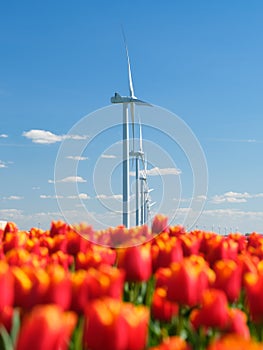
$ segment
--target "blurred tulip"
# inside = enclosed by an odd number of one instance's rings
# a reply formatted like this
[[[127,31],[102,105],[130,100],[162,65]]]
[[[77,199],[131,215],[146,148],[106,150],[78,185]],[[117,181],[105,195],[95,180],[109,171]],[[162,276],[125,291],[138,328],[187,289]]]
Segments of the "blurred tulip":
[[[70,338],[77,321],[76,315],[72,312],[63,312],[59,306],[50,304],[51,305],[46,305],[36,306],[23,320],[17,343],[16,350],[27,350],[33,348],[39,350],[64,350],[68,349]]]
[[[249,309],[250,315],[252,319],[255,323],[262,323],[263,321],[263,297],[262,299],[263,291],[263,273],[248,273],[244,276],[244,280],[246,296]]]
[[[171,237],[167,234],[161,234],[153,241],[151,249],[152,263],[154,273],[158,268],[163,267],[167,267],[173,262],[181,261],[183,258],[183,252],[182,248],[181,241],[175,237]]]
[[[184,258],[181,262],[176,263],[172,263],[170,267],[171,271],[171,275],[167,279],[167,298],[172,301],[183,305],[193,306],[197,304],[201,301],[201,297],[203,292],[209,285],[210,279],[214,279],[214,272],[210,269],[205,261],[202,257],[194,255],[188,258]]]
[[[4,230],[4,240],[6,235],[8,233],[16,233],[18,232],[18,228],[14,222],[7,222],[7,223]]]
[[[148,329],[149,315],[148,309],[143,306],[135,307],[133,304],[127,303],[113,299],[106,298],[104,299],[99,299],[92,302],[86,311],[86,319],[84,331],[84,343],[89,350],[142,350],[146,347]]]
[[[116,251],[110,248],[98,246],[91,246],[85,253],[83,252],[79,252],[76,256],[76,269],[87,269],[91,267],[95,267],[95,268],[101,265],[102,264],[113,265],[116,259]]]
[[[170,322],[172,318],[178,314],[179,307],[176,303],[168,301],[167,298],[167,293],[165,289],[163,288],[156,288],[154,292],[152,301],[151,310],[151,311],[153,318],[162,321],[166,322]]]
[[[66,223],[62,221],[53,221],[51,222],[50,233],[50,237],[54,237],[58,235],[60,235],[65,236],[70,229],[69,225]]]
[[[149,314],[149,309],[144,306],[135,306],[132,304],[124,303],[122,309],[122,315],[125,321],[127,332],[127,350],[144,350],[147,343],[148,334]]]
[[[214,265],[213,269],[216,275],[216,279],[212,287],[223,290],[225,292],[228,299],[231,302],[237,301],[241,292],[242,276],[241,274],[242,272],[241,266],[232,260],[227,259],[223,260],[218,260]]]
[[[7,306],[2,309],[1,308],[0,315],[0,327],[3,326],[9,334],[11,332],[13,320],[14,311],[13,307]]]
[[[31,308],[37,304],[41,304],[45,303],[45,294],[48,288],[49,284],[49,277],[46,271],[43,269],[38,268],[38,269],[29,266],[25,268],[13,267],[12,272],[14,277],[15,285],[15,306],[18,306],[27,309]]]
[[[191,233],[188,234],[179,236],[182,243],[183,254],[185,257],[189,256],[193,254],[197,255],[199,253],[199,249],[201,244],[201,239],[197,236]]]
[[[47,290],[45,294],[45,303],[50,304],[54,303],[58,305],[65,310],[69,308],[71,300],[71,286],[69,273],[63,269],[60,265],[50,265],[47,269],[49,277],[49,284]]]
[[[219,290],[213,289],[208,289],[203,292],[200,309],[195,309],[191,312],[190,316],[190,320],[192,324],[196,329],[202,326],[206,328],[209,327],[217,328],[223,330],[226,326],[229,318],[228,311],[228,304],[226,296],[224,292]]]
[[[118,253],[117,263],[119,268],[125,269],[125,277],[126,281],[139,282],[143,281],[147,281],[150,277],[152,273],[152,266],[150,246],[148,244],[126,248],[120,249]]]
[[[107,296],[116,299],[121,299],[122,297],[124,282],[124,278],[125,274],[123,270],[119,269],[106,265],[100,265],[99,269],[91,268],[87,271],[87,275],[88,291],[90,300],[98,298]]]
[[[235,260],[237,259],[238,249],[238,244],[232,239],[228,237],[224,237],[217,235],[207,241],[208,248],[206,256],[206,260],[212,265],[218,260],[228,259]]]
[[[186,341],[178,336],[174,336],[164,339],[163,343],[155,347],[151,347],[150,350],[191,350],[192,348]]]
[[[72,273],[70,278],[71,282],[71,303],[70,310],[74,311],[79,314],[85,313],[84,312],[84,311],[88,304],[89,298],[89,287],[87,282],[88,280],[87,273],[88,275],[87,271],[81,270],[75,271],[77,272]]]
[[[229,308],[229,318],[227,328],[224,330],[229,333],[234,333],[239,335],[246,339],[250,339],[250,332],[247,323],[247,316],[244,312],[240,310],[235,308],[231,308],[230,310]]]
[[[6,307],[12,306],[13,305],[14,297],[14,282],[12,274],[9,267],[7,263],[0,261],[0,311],[0,315],[2,310]]]
[[[4,252],[6,253],[12,249],[23,248],[25,245],[28,238],[28,234],[27,233],[23,231],[18,231],[20,232],[7,232],[5,236],[3,247]]]
[[[155,216],[152,223],[152,233],[155,235],[157,235],[163,232],[169,232],[168,223],[168,217],[160,214],[159,214]]]
[[[207,350],[263,350],[263,345],[262,343],[258,343],[253,340],[249,340],[239,335],[235,334],[230,334],[215,340],[212,344],[208,346]]]
[[[186,234],[186,231],[184,227],[180,225],[176,225],[178,226],[170,226],[169,229],[169,234],[172,238],[173,236],[176,237],[180,237],[182,235]]]

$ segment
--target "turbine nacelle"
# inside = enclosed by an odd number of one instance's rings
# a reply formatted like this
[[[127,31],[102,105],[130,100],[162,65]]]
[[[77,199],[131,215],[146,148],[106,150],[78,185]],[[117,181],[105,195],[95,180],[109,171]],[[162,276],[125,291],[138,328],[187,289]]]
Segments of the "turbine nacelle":
[[[111,96],[111,103],[123,103],[121,104],[128,103],[134,103],[140,105],[151,106],[150,104],[144,101],[140,100],[134,96],[121,96],[121,95],[117,93],[116,92],[112,98]]]

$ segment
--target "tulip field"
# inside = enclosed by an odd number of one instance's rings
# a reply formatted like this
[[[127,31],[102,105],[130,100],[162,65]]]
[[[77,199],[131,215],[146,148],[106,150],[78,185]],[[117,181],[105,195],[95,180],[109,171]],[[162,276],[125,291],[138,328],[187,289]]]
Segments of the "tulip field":
[[[46,231],[36,228],[26,231],[19,230],[15,223],[8,222],[4,230],[0,230],[0,349],[13,350],[148,350],[263,350],[263,235],[255,232],[245,235],[234,233],[222,236],[215,233],[198,230],[188,232],[181,226],[169,226],[167,217],[158,214],[154,219],[151,227],[145,226],[128,229],[122,226],[95,232],[91,226],[83,224],[74,227],[62,221],[52,222],[50,229]]]

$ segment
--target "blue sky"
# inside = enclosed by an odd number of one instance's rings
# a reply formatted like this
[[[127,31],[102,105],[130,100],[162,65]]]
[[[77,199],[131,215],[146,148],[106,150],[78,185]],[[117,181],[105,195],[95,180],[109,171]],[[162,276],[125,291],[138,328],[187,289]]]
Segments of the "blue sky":
[[[111,97],[116,90],[124,95],[128,93],[126,57],[121,33],[121,24],[125,29],[131,61],[136,96],[175,113],[188,125],[200,143],[206,158],[209,180],[205,206],[200,217],[193,226],[223,232],[237,229],[243,232],[263,231],[263,191],[262,187],[263,115],[262,95],[263,85],[263,4],[261,0],[219,1],[172,0],[164,2],[148,1],[99,1],[95,2],[83,1],[72,2],[52,1],[0,2],[0,43],[1,47],[0,64],[0,219],[16,221],[21,228],[35,226],[48,227],[50,220],[63,218],[55,196],[54,181],[55,162],[60,146],[71,128],[85,116],[101,108],[109,105]],[[85,150],[79,163],[79,175],[84,181],[78,183],[78,188],[87,209],[95,215],[98,209],[101,220],[113,225],[118,224],[118,216],[110,215],[97,207],[95,195],[111,197],[99,189],[96,194],[91,185],[90,170],[97,160],[109,162],[117,158],[118,149],[111,149],[102,156],[91,149]],[[176,184],[181,183],[181,199],[174,221],[180,223],[183,215],[189,208],[192,191],[191,170],[179,148],[170,148],[160,135],[158,142],[153,130],[145,127],[144,132],[145,138],[162,146],[172,157],[181,174],[168,175],[162,177],[177,194]],[[155,189],[152,194],[153,200],[159,201],[160,187],[157,177],[149,176],[149,181]],[[70,220],[77,220],[78,207],[73,198],[68,204],[74,214]],[[113,180],[113,193],[118,199],[121,192],[118,180]],[[171,202],[168,207],[157,208],[168,214],[173,210]],[[159,164],[157,159],[151,167],[168,168]],[[98,143],[105,148],[108,143],[99,138]],[[112,132],[111,137],[116,137],[120,131]],[[121,171],[117,168],[115,174],[117,179]]]

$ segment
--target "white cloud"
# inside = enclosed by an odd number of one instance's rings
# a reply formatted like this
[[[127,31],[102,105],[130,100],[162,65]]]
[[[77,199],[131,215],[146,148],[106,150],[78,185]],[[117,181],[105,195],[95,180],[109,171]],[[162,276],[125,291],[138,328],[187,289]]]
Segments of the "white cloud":
[[[88,158],[89,157],[74,156],[68,156],[65,158],[69,159],[79,161],[87,160]]]
[[[34,186],[33,185],[32,190],[40,190],[40,187],[38,186]]]
[[[176,168],[163,168],[155,167],[147,171],[147,175],[150,176],[156,176],[173,175],[177,175],[181,174],[181,170]]]
[[[24,197],[13,195],[10,196],[1,198],[4,200],[20,200],[24,198]]]
[[[8,138],[8,135],[6,134],[0,134],[0,138]]]
[[[63,141],[63,140],[68,139],[79,140],[83,140],[87,139],[87,135],[69,135],[71,134],[63,135],[57,135],[49,131],[37,129],[32,129],[32,130],[25,132],[23,132],[22,136],[32,140],[33,143],[42,144],[52,144]]]
[[[109,195],[102,194],[98,195],[94,198],[101,199],[111,199],[122,200],[122,194],[110,195]]]
[[[181,170],[176,168],[164,168],[154,167],[154,168],[147,170],[147,175],[150,176],[158,176],[175,175],[179,175],[181,174]],[[135,171],[130,171],[130,176],[134,176],[136,175]],[[141,169],[140,174],[143,175],[144,173],[143,169],[142,171]]]
[[[70,177],[66,177],[62,179],[56,181],[56,182],[59,183],[77,183],[75,182],[81,183],[88,182],[80,176],[68,176]],[[49,179],[48,182],[49,183],[54,183],[55,181],[53,180]]]
[[[0,209],[0,213],[1,219],[6,219],[8,220],[13,219],[19,217],[21,217],[22,213],[23,213],[22,210],[14,209]]]
[[[243,203],[247,202],[247,199],[257,198],[261,198],[263,197],[263,193],[254,194],[250,194],[247,192],[242,193],[230,191],[220,195],[216,195],[212,197],[211,201],[213,204],[228,203]]]
[[[6,163],[0,160],[0,169],[3,168],[7,168],[7,167]]]
[[[240,143],[263,143],[263,140],[249,139],[228,139],[214,138],[210,140],[218,142],[223,142]]]
[[[66,198],[71,199],[80,199],[84,200],[89,199],[91,198],[85,193],[81,193],[76,196],[69,196]]]
[[[70,199],[83,199],[83,200],[91,198],[85,193],[81,193],[77,195],[68,196],[64,197],[66,196],[56,195],[43,195],[45,194],[40,195],[40,198],[43,199],[63,199],[61,198]]]
[[[107,154],[103,154],[102,153],[101,158],[108,159],[114,159],[118,157],[115,155]]]
[[[58,199],[63,198],[63,196],[51,195],[42,195],[44,194],[40,195],[40,198],[43,199]]]

